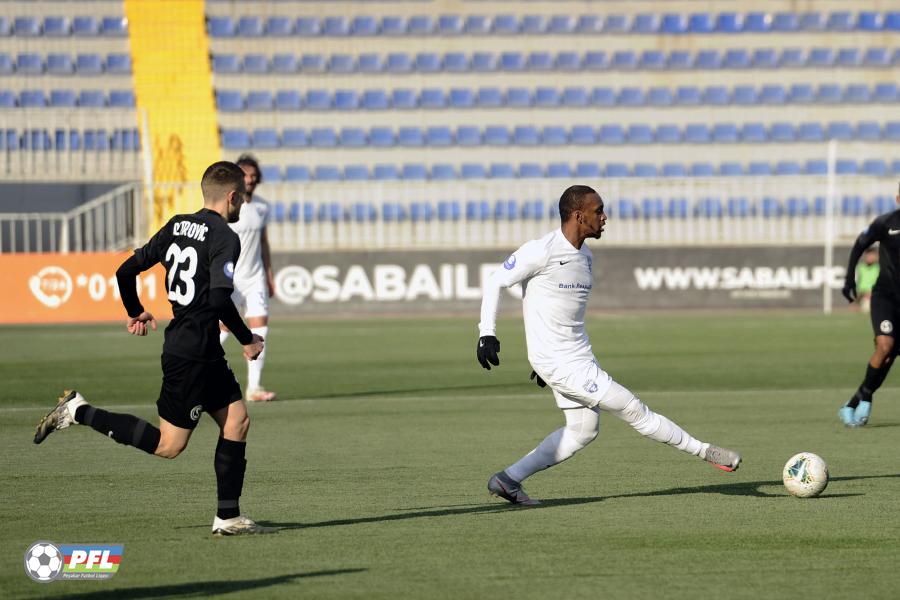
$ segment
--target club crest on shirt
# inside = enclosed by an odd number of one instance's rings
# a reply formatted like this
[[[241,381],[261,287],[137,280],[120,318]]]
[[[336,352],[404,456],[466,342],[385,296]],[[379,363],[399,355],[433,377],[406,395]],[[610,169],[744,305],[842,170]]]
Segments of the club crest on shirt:
[[[234,263],[231,261],[227,261],[224,266],[224,273],[229,279],[233,279],[234,275]]]
[[[202,405],[197,405],[191,409],[190,414],[190,418],[194,421],[198,421],[203,410]]]
[[[516,264],[516,258],[514,254],[511,254],[506,260],[503,264],[504,269],[508,270],[512,270]]]
[[[883,333],[888,334],[892,332],[893,328],[892,322],[888,320],[883,320],[880,324],[880,331]]]
[[[590,394],[597,392],[598,386],[596,382],[592,380],[588,380],[583,386],[583,389]]]

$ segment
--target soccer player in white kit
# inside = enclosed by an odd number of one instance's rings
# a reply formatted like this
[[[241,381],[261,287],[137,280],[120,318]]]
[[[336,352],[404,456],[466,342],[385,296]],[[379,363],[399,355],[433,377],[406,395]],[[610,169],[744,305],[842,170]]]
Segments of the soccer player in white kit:
[[[585,311],[593,283],[591,252],[584,243],[587,238],[600,239],[607,219],[602,199],[591,187],[576,185],[564,190],[559,203],[561,227],[539,239],[528,242],[509,256],[500,268],[491,275],[484,286],[477,356],[479,362],[486,370],[499,364],[500,343],[496,336],[496,319],[501,289],[521,283],[523,292],[523,309],[529,362],[533,368],[532,378],[542,387],[549,384],[559,408],[563,410],[566,425],[550,434],[532,451],[517,462],[489,478],[488,488],[491,493],[520,506],[541,504],[526,494],[520,483],[531,475],[565,460],[594,440],[599,431],[599,413],[605,411],[614,414],[645,436],[701,458],[726,471],[735,471],[741,462],[740,455],[730,450],[699,441],[664,416],[654,413],[631,392],[613,380],[599,365],[585,330]]]
[[[241,252],[234,271],[234,290],[231,301],[243,312],[251,331],[268,341],[268,300],[274,293],[274,279],[271,265],[270,250],[266,229],[270,216],[270,205],[254,194],[255,188],[262,180],[260,167],[253,156],[245,154],[239,157],[236,163],[244,171],[246,192],[244,203],[241,208],[239,221],[230,225],[240,238]],[[273,401],[277,394],[262,387],[261,378],[268,347],[266,343],[266,348],[255,361],[247,361],[248,379],[244,397],[249,401],[260,402]],[[222,324],[219,342],[223,345],[230,333]]]

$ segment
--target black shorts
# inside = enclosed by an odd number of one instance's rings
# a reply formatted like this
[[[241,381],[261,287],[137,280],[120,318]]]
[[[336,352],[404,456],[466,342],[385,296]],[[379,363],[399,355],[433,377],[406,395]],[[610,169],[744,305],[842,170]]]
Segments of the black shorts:
[[[896,330],[900,323],[900,302],[891,295],[874,291],[872,295],[870,309],[871,318],[874,336],[885,335],[896,338],[897,334]]]
[[[202,412],[215,412],[242,398],[241,388],[224,357],[212,362],[197,362],[163,353],[161,360],[163,373],[163,383],[157,404],[159,416],[175,426],[187,429],[194,429],[197,425]]]

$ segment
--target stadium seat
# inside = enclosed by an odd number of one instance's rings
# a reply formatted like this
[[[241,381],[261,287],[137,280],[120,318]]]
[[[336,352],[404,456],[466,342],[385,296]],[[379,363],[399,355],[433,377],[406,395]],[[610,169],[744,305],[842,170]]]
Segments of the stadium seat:
[[[881,159],[871,159],[863,161],[861,170],[860,171],[862,174],[880,177],[884,177],[888,175],[887,163]]]
[[[517,16],[510,14],[499,14],[494,17],[491,26],[491,31],[496,34],[507,35],[511,35],[519,33],[519,22]]]
[[[275,97],[275,109],[281,111],[294,111],[302,109],[302,103],[300,93],[296,90],[277,90]]]
[[[711,134],[707,124],[702,124],[695,123],[691,124],[687,124],[684,129],[684,143],[709,143],[711,140]]]
[[[397,136],[397,145],[405,147],[422,147],[425,143],[423,132],[421,128],[412,126],[403,126],[398,129]]]
[[[13,25],[12,29],[14,35],[24,37],[35,37],[41,35],[41,24],[35,17],[27,16],[17,16],[13,21]]]
[[[835,55],[833,49],[829,48],[811,48],[808,54],[806,63],[808,67],[817,68],[827,68],[832,66],[835,61]]]
[[[818,12],[807,12],[800,15],[798,24],[800,30],[817,32],[824,31],[826,26],[825,18],[823,14]]]
[[[783,48],[778,60],[778,65],[783,68],[801,68],[807,66],[807,56],[801,48]]]
[[[835,66],[848,68],[849,67],[858,67],[861,63],[861,57],[858,48],[840,48],[834,62]]]
[[[885,13],[883,28],[886,31],[900,31],[900,11],[893,11]]]
[[[728,69],[748,69],[753,65],[751,57],[747,50],[740,48],[737,49],[730,49],[726,51],[724,58],[722,62],[722,67]]]
[[[668,14],[664,14],[660,25],[660,34],[683,34],[688,32],[688,20],[686,16],[687,15],[670,13]]]
[[[95,16],[77,16],[72,19],[72,32],[74,36],[89,37],[98,35],[100,30],[100,25]]]
[[[70,33],[70,27],[68,18],[61,16],[46,16],[43,21],[43,35],[50,37],[67,37]]]
[[[114,37],[127,37],[128,33],[127,18],[118,16],[114,17],[106,16],[108,17],[103,17],[100,23],[100,34],[105,36]]]
[[[518,168],[517,173],[517,178],[533,178],[535,179],[544,177],[544,173],[542,167],[535,163],[521,163]]]
[[[613,124],[607,124],[600,127],[598,140],[600,144],[616,145],[625,144],[625,134],[621,126]]]
[[[601,178],[601,171],[599,165],[595,163],[581,162],[576,165],[575,176],[579,178]]]
[[[484,179],[488,176],[483,165],[476,163],[465,163],[461,165],[460,174],[463,179]]]
[[[721,176],[740,176],[744,174],[743,168],[741,164],[736,162],[722,162],[719,166],[718,174]]]
[[[268,165],[261,168],[261,176],[262,180],[268,183],[275,183],[280,181],[281,177],[280,168],[276,165]]]
[[[30,53],[25,52],[17,54],[15,68],[16,72],[25,75],[40,75],[43,71],[43,65],[41,56],[36,53]],[[99,61],[100,59],[99,55],[91,55]],[[102,69],[98,68],[97,73],[101,72]]]
[[[387,110],[390,106],[387,95],[383,90],[378,89],[376,90],[365,90],[363,93],[361,106],[365,109],[370,110]]]
[[[487,126],[484,130],[484,144],[491,146],[505,146],[509,144],[510,136],[509,130],[504,126]]]
[[[482,87],[477,90],[476,102],[479,107],[486,108],[495,108],[503,106],[504,102],[503,92],[499,88],[493,87]]]
[[[771,16],[765,13],[755,12],[749,12],[744,17],[744,32],[763,33],[768,33],[771,29]]]
[[[468,71],[469,67],[468,59],[465,54],[458,52],[449,52],[444,55],[442,67],[445,72],[464,72]]]
[[[332,148],[338,146],[338,138],[334,130],[329,127],[317,127],[311,129],[309,141],[311,147],[322,148]]]
[[[818,159],[811,159],[806,161],[803,170],[808,175],[826,175],[828,168],[826,160]]]
[[[602,32],[606,34],[620,34],[627,33],[630,28],[629,16],[618,14],[608,14],[602,22]],[[579,20],[579,32],[582,33],[582,22]]]
[[[826,134],[827,139],[832,139],[845,141],[853,139],[853,132],[852,125],[847,122],[832,122],[828,124]]]
[[[543,145],[548,146],[560,146],[568,144],[568,135],[566,130],[564,127],[556,126],[546,126],[542,129],[541,138]]]
[[[381,19],[380,26],[380,31],[382,36],[399,36],[407,34],[407,22],[405,17],[397,16],[385,16]]]
[[[627,165],[620,163],[606,163],[604,170],[604,176],[608,178],[620,178],[629,176],[629,171]]]
[[[210,36],[215,38],[230,37],[234,35],[235,30],[235,26],[232,20],[229,16],[207,16],[207,29]]]
[[[133,108],[135,105],[135,98],[133,90],[111,90],[109,93],[109,106],[117,108]]]
[[[669,53],[667,63],[667,68],[670,70],[685,70],[692,69],[694,65],[694,56],[692,52],[681,50],[674,50]]]
[[[470,70],[477,72],[491,72],[496,71],[498,62],[496,54],[488,52],[476,52],[472,54],[470,66]]]
[[[787,95],[784,88],[780,85],[765,85],[761,88],[759,97],[760,103],[770,105],[782,105],[786,103],[787,99]]]
[[[882,214],[896,210],[898,208],[894,197],[881,195],[883,196],[877,196],[873,198],[872,207],[874,214]]]
[[[252,90],[247,93],[246,106],[247,110],[258,111],[270,111],[273,106],[273,99],[271,93],[267,90]]]
[[[536,146],[540,144],[541,138],[537,128],[531,125],[521,125],[514,128],[513,137],[515,145],[522,146]]]
[[[253,53],[251,54],[244,54],[242,61],[242,70],[244,73],[255,74],[264,74],[268,72],[269,68],[268,63],[268,59],[265,55],[257,53]]]
[[[631,33],[648,34],[655,34],[660,31],[661,23],[661,17],[659,14],[651,13],[642,13],[634,16],[631,25]]]
[[[441,58],[438,54],[431,52],[422,52],[415,55],[415,70],[422,73],[432,73],[439,72],[442,68],[442,63]]]
[[[572,171],[570,166],[568,163],[558,162],[548,164],[547,169],[547,177],[554,178],[568,178],[572,177]]]
[[[815,92],[812,86],[808,84],[792,84],[787,95],[787,99],[792,103],[811,103],[815,101]]]
[[[332,98],[328,91],[320,89],[311,89],[306,92],[304,103],[305,107],[310,110],[330,110],[332,106]]]
[[[358,55],[357,60],[357,70],[362,73],[381,73],[384,69],[384,64],[381,55],[372,53],[363,53]]]
[[[702,98],[700,89],[693,86],[679,86],[676,91],[676,98],[677,104],[687,106],[692,106],[701,104]]]
[[[212,57],[212,69],[214,73],[236,73],[240,72],[240,60],[235,54],[214,54]]]
[[[879,141],[881,138],[881,129],[878,123],[871,121],[862,121],[857,123],[856,130],[854,138],[858,140],[867,141]]]
[[[743,29],[743,15],[732,12],[721,12],[717,14],[715,21],[714,31],[721,33],[740,33]],[[691,23],[691,31],[694,31],[693,23]]]
[[[629,198],[619,198],[617,203],[612,207],[612,212],[620,219],[624,219],[624,220],[640,218],[640,211],[637,204]]]
[[[356,65],[354,57],[348,54],[332,54],[328,60],[326,70],[332,73],[343,74],[353,73],[356,69]]]
[[[582,87],[566,87],[563,91],[561,102],[563,106],[572,107],[580,107],[587,106],[589,103],[588,91]]]
[[[535,90],[534,99],[534,105],[541,107],[557,107],[560,103],[560,96],[559,92],[556,88],[546,87],[539,87]]]
[[[367,137],[365,132],[362,128],[356,127],[342,127],[338,136],[338,142],[341,147],[354,147],[356,148],[367,146]]]
[[[681,132],[678,126],[671,124],[661,124],[656,127],[655,136],[656,143],[669,144],[677,144],[681,142]]]
[[[810,142],[817,142],[824,141],[825,137],[825,133],[821,125],[816,122],[806,122],[798,124],[797,138],[799,141]]]
[[[410,56],[405,53],[389,53],[384,68],[388,73],[408,73],[412,71],[413,67],[413,62]]]
[[[541,51],[539,52],[530,52],[527,58],[526,66],[529,71],[551,71],[554,67],[554,56],[548,52]]]
[[[887,48],[880,47],[878,48],[870,48],[866,50],[862,61],[864,66],[870,68],[886,68],[891,67],[891,57]]]
[[[423,108],[439,109],[446,107],[446,98],[443,89],[437,88],[426,88],[421,90],[419,97],[419,106]]]
[[[77,104],[77,97],[74,90],[64,89],[59,89],[50,91],[49,105],[52,107],[75,107]],[[5,91],[0,93],[0,97],[2,100],[0,103],[4,108],[10,108],[15,105],[10,105],[3,96],[4,93],[8,93],[12,97],[11,93]]]
[[[785,122],[775,122],[770,125],[768,133],[768,140],[774,142],[792,142],[796,141],[796,135],[792,124]]]
[[[758,48],[753,51],[752,60],[753,67],[757,69],[773,69],[779,67],[779,56],[775,49],[767,48]]]
[[[584,125],[576,125],[571,128],[570,142],[574,145],[592,145],[596,144],[596,134],[594,129],[592,126]]]
[[[666,56],[663,52],[656,50],[646,50],[641,53],[639,62],[640,68],[647,70],[663,70],[667,68],[667,63]]]
[[[843,103],[867,103],[873,100],[868,87],[864,84],[850,84],[845,87],[843,92],[842,99]]]
[[[717,143],[736,143],[740,141],[739,133],[736,125],[732,123],[717,123],[713,125],[712,136],[712,140]]]
[[[816,96],[818,102],[828,104],[839,104],[842,100],[842,91],[840,85],[836,84],[820,84],[817,89]]]
[[[666,213],[665,204],[661,198],[644,198],[641,202],[641,211],[645,219],[658,219],[664,217]]]
[[[572,16],[568,15],[557,15],[551,16],[545,27],[545,32],[549,34],[559,34],[566,35],[574,33],[579,30],[579,25],[586,25]],[[524,17],[522,27],[523,33],[527,33],[526,24]],[[533,26],[540,26],[535,22]],[[585,33],[583,30],[578,33]]]
[[[669,88],[653,87],[648,90],[646,97],[646,103],[651,106],[671,106],[674,102],[674,98],[670,89]]]
[[[130,54],[115,53],[107,55],[106,60],[105,71],[110,74],[125,75],[131,74],[132,68]]]
[[[857,173],[857,165],[854,160],[844,159],[840,159],[836,161],[835,168],[835,172],[839,175],[852,175]]]
[[[835,12],[832,12],[828,17],[826,24],[826,29],[830,31],[840,31],[844,32],[851,31],[855,28],[856,24],[855,20],[854,13],[842,11]]]
[[[293,35],[294,31],[294,23],[290,17],[273,15],[266,20],[265,29],[265,35],[272,37],[284,37]]]
[[[105,98],[104,94],[101,90],[89,89],[79,91],[78,102],[78,107],[95,108],[101,108],[105,106]]]
[[[442,15],[438,17],[437,26],[437,32],[441,35],[459,35],[463,33],[463,21],[461,15]]]
[[[798,14],[790,12],[792,13],[776,13],[773,17],[771,23],[771,30],[777,32],[794,32],[800,30],[800,20]]]
[[[582,65],[580,53],[575,52],[560,52],[556,55],[555,66],[556,71],[563,71],[574,72],[580,70]]]
[[[688,202],[686,198],[670,198],[668,204],[666,211],[667,216],[671,218],[682,219],[687,218],[689,212],[688,209]]]
[[[515,177],[515,172],[511,164],[505,163],[492,163],[489,167],[489,175],[491,179],[509,179]]]
[[[590,51],[585,54],[583,65],[583,69],[590,71],[602,71],[608,69],[609,67],[608,57],[606,53],[602,51]]]
[[[355,110],[358,108],[360,100],[357,90],[337,90],[334,92],[333,103],[334,108],[338,110]]]
[[[896,121],[892,121],[885,124],[883,139],[890,141],[900,141],[900,122]]]
[[[745,105],[743,106],[758,104],[759,100],[757,93],[754,87],[745,85],[738,85],[733,88],[732,99],[733,104],[738,105]]]
[[[521,17],[519,28],[521,33],[527,35],[536,35],[548,33],[548,24],[547,19],[542,15],[530,14],[526,14]],[[566,22],[571,21],[573,30],[576,23],[575,19],[564,15],[556,15],[551,17],[551,23],[555,18],[559,17]],[[568,33],[562,32],[550,31],[550,33]]]
[[[358,15],[353,18],[350,25],[350,31],[353,36],[373,36],[378,35],[379,31],[378,23],[375,17],[368,15]]]
[[[73,73],[74,67],[71,57],[68,53],[52,53],[47,55],[46,69],[49,74],[58,75],[69,75]]]
[[[780,201],[776,198],[766,196],[762,198],[762,215],[766,218],[775,218],[780,217],[785,213]]]
[[[322,35],[331,36],[346,36],[351,33],[349,20],[343,16],[327,16],[322,22]]]
[[[454,167],[449,164],[436,164],[431,166],[430,174],[430,178],[434,180],[446,181],[456,179],[456,173]]]
[[[43,90],[22,90],[19,95],[19,105],[24,108],[41,108],[47,106],[47,102]]]
[[[481,134],[478,128],[473,126],[458,126],[456,132],[456,145],[468,147],[482,145]]]
[[[597,106],[615,106],[615,93],[611,88],[605,87],[595,87],[591,92],[591,96],[590,100],[592,105]]]
[[[389,202],[383,204],[383,219],[387,222],[401,222],[407,220],[407,209],[400,203]]]
[[[383,181],[386,180],[396,180],[400,179],[400,173],[394,165],[388,164],[376,164],[373,171],[374,179]]]
[[[401,173],[402,180],[423,181],[427,179],[427,169],[424,164],[414,163],[407,163],[402,166]]]
[[[705,49],[697,51],[693,66],[694,69],[712,70],[720,68],[722,65],[722,56],[718,50],[710,49]]]
[[[886,103],[896,102],[898,98],[898,88],[896,83],[890,82],[892,83],[880,83],[875,85],[874,91],[872,97],[873,102]]]
[[[350,218],[357,222],[373,222],[377,220],[378,213],[374,204],[365,202],[355,202],[350,207]]]
[[[776,163],[775,170],[775,175],[788,176],[800,175],[802,171],[799,163],[791,160],[781,160]]]
[[[489,219],[491,215],[490,207],[487,201],[466,201],[466,219],[471,220],[477,220],[484,221]]]
[[[246,130],[242,129],[222,129],[221,134],[221,141],[223,148],[230,150],[244,150],[251,147],[250,136]],[[79,105],[83,105],[80,101]]]
[[[842,196],[840,204],[840,212],[845,216],[862,216],[867,213],[866,206],[861,196]]]
[[[286,148],[305,148],[309,143],[306,130],[302,128],[285,128],[282,132],[282,145]]]
[[[281,145],[277,131],[273,128],[255,128],[252,133],[252,145],[254,148],[269,149],[277,148]]]
[[[749,163],[747,170],[747,174],[753,176],[768,176],[773,174],[770,164],[768,162],[760,161],[754,161]]]
[[[410,204],[410,220],[414,222],[431,221],[434,216],[434,211],[432,205],[427,202],[417,202],[415,201]]]
[[[633,167],[633,176],[640,178],[654,178],[660,176],[656,165],[649,163],[636,163]]]
[[[694,215],[704,218],[721,218],[724,212],[720,197],[705,197],[698,200],[694,207]]]
[[[788,197],[784,205],[784,210],[788,217],[804,217],[810,215],[810,206],[807,198],[792,196],[793,197]]]
[[[475,104],[475,96],[472,90],[468,88],[454,88],[449,91],[447,105],[452,108],[472,108]]]
[[[429,35],[435,30],[435,24],[430,15],[415,15],[408,18],[407,25],[407,34],[412,35],[424,36]]]
[[[416,91],[410,88],[399,88],[392,91],[389,103],[390,107],[398,110],[411,109],[419,108],[419,100],[417,96]]]
[[[426,129],[426,142],[428,146],[435,147],[448,147],[453,145],[453,136],[449,127],[445,126],[431,126]]]
[[[683,177],[687,176],[687,172],[683,164],[677,163],[664,163],[662,170],[662,175],[665,177]]]
[[[523,219],[539,221],[543,219],[546,211],[543,200],[535,200],[533,201],[527,201],[522,203],[522,208],[521,215]]]
[[[638,64],[638,60],[636,55],[633,51],[627,50],[614,51],[610,66],[612,69],[621,70],[633,70],[637,68]]]
[[[629,144],[648,144],[653,143],[654,138],[652,129],[648,125],[640,124],[633,124],[628,126],[626,133],[627,140]]]
[[[237,26],[237,35],[243,37],[261,37],[264,33],[264,28],[262,19],[257,16],[243,16],[239,18]]]
[[[644,96],[641,88],[633,87],[624,87],[619,90],[616,99],[616,104],[623,106],[642,106],[644,103]]]
[[[741,131],[741,140],[746,143],[760,143],[768,141],[768,139],[765,127],[762,123],[751,122],[743,124],[740,129]]]

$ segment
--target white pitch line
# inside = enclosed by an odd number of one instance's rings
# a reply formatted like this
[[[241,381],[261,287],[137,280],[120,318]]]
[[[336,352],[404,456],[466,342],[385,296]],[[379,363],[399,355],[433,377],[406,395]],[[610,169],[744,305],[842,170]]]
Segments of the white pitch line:
[[[258,403],[248,402],[248,405],[258,404],[273,405],[302,402],[309,403],[335,401],[409,401],[464,400],[476,398],[489,399],[513,399],[527,397],[531,398],[544,397],[536,392],[517,394],[474,393],[470,394],[436,395],[405,395],[402,391],[395,394],[351,395],[321,397],[280,399],[271,403]],[[742,394],[766,395],[788,393],[841,393],[845,390],[830,388],[815,389],[811,388],[790,389],[716,390],[694,391],[690,390],[662,391],[653,390],[638,394],[638,396],[708,396],[712,395],[723,396]],[[155,401],[150,400],[141,404],[108,404],[110,409],[150,409],[155,407]],[[22,406],[0,407],[0,412],[13,412],[49,410],[49,403],[46,407]],[[553,398],[548,392],[545,397],[549,400]]]

